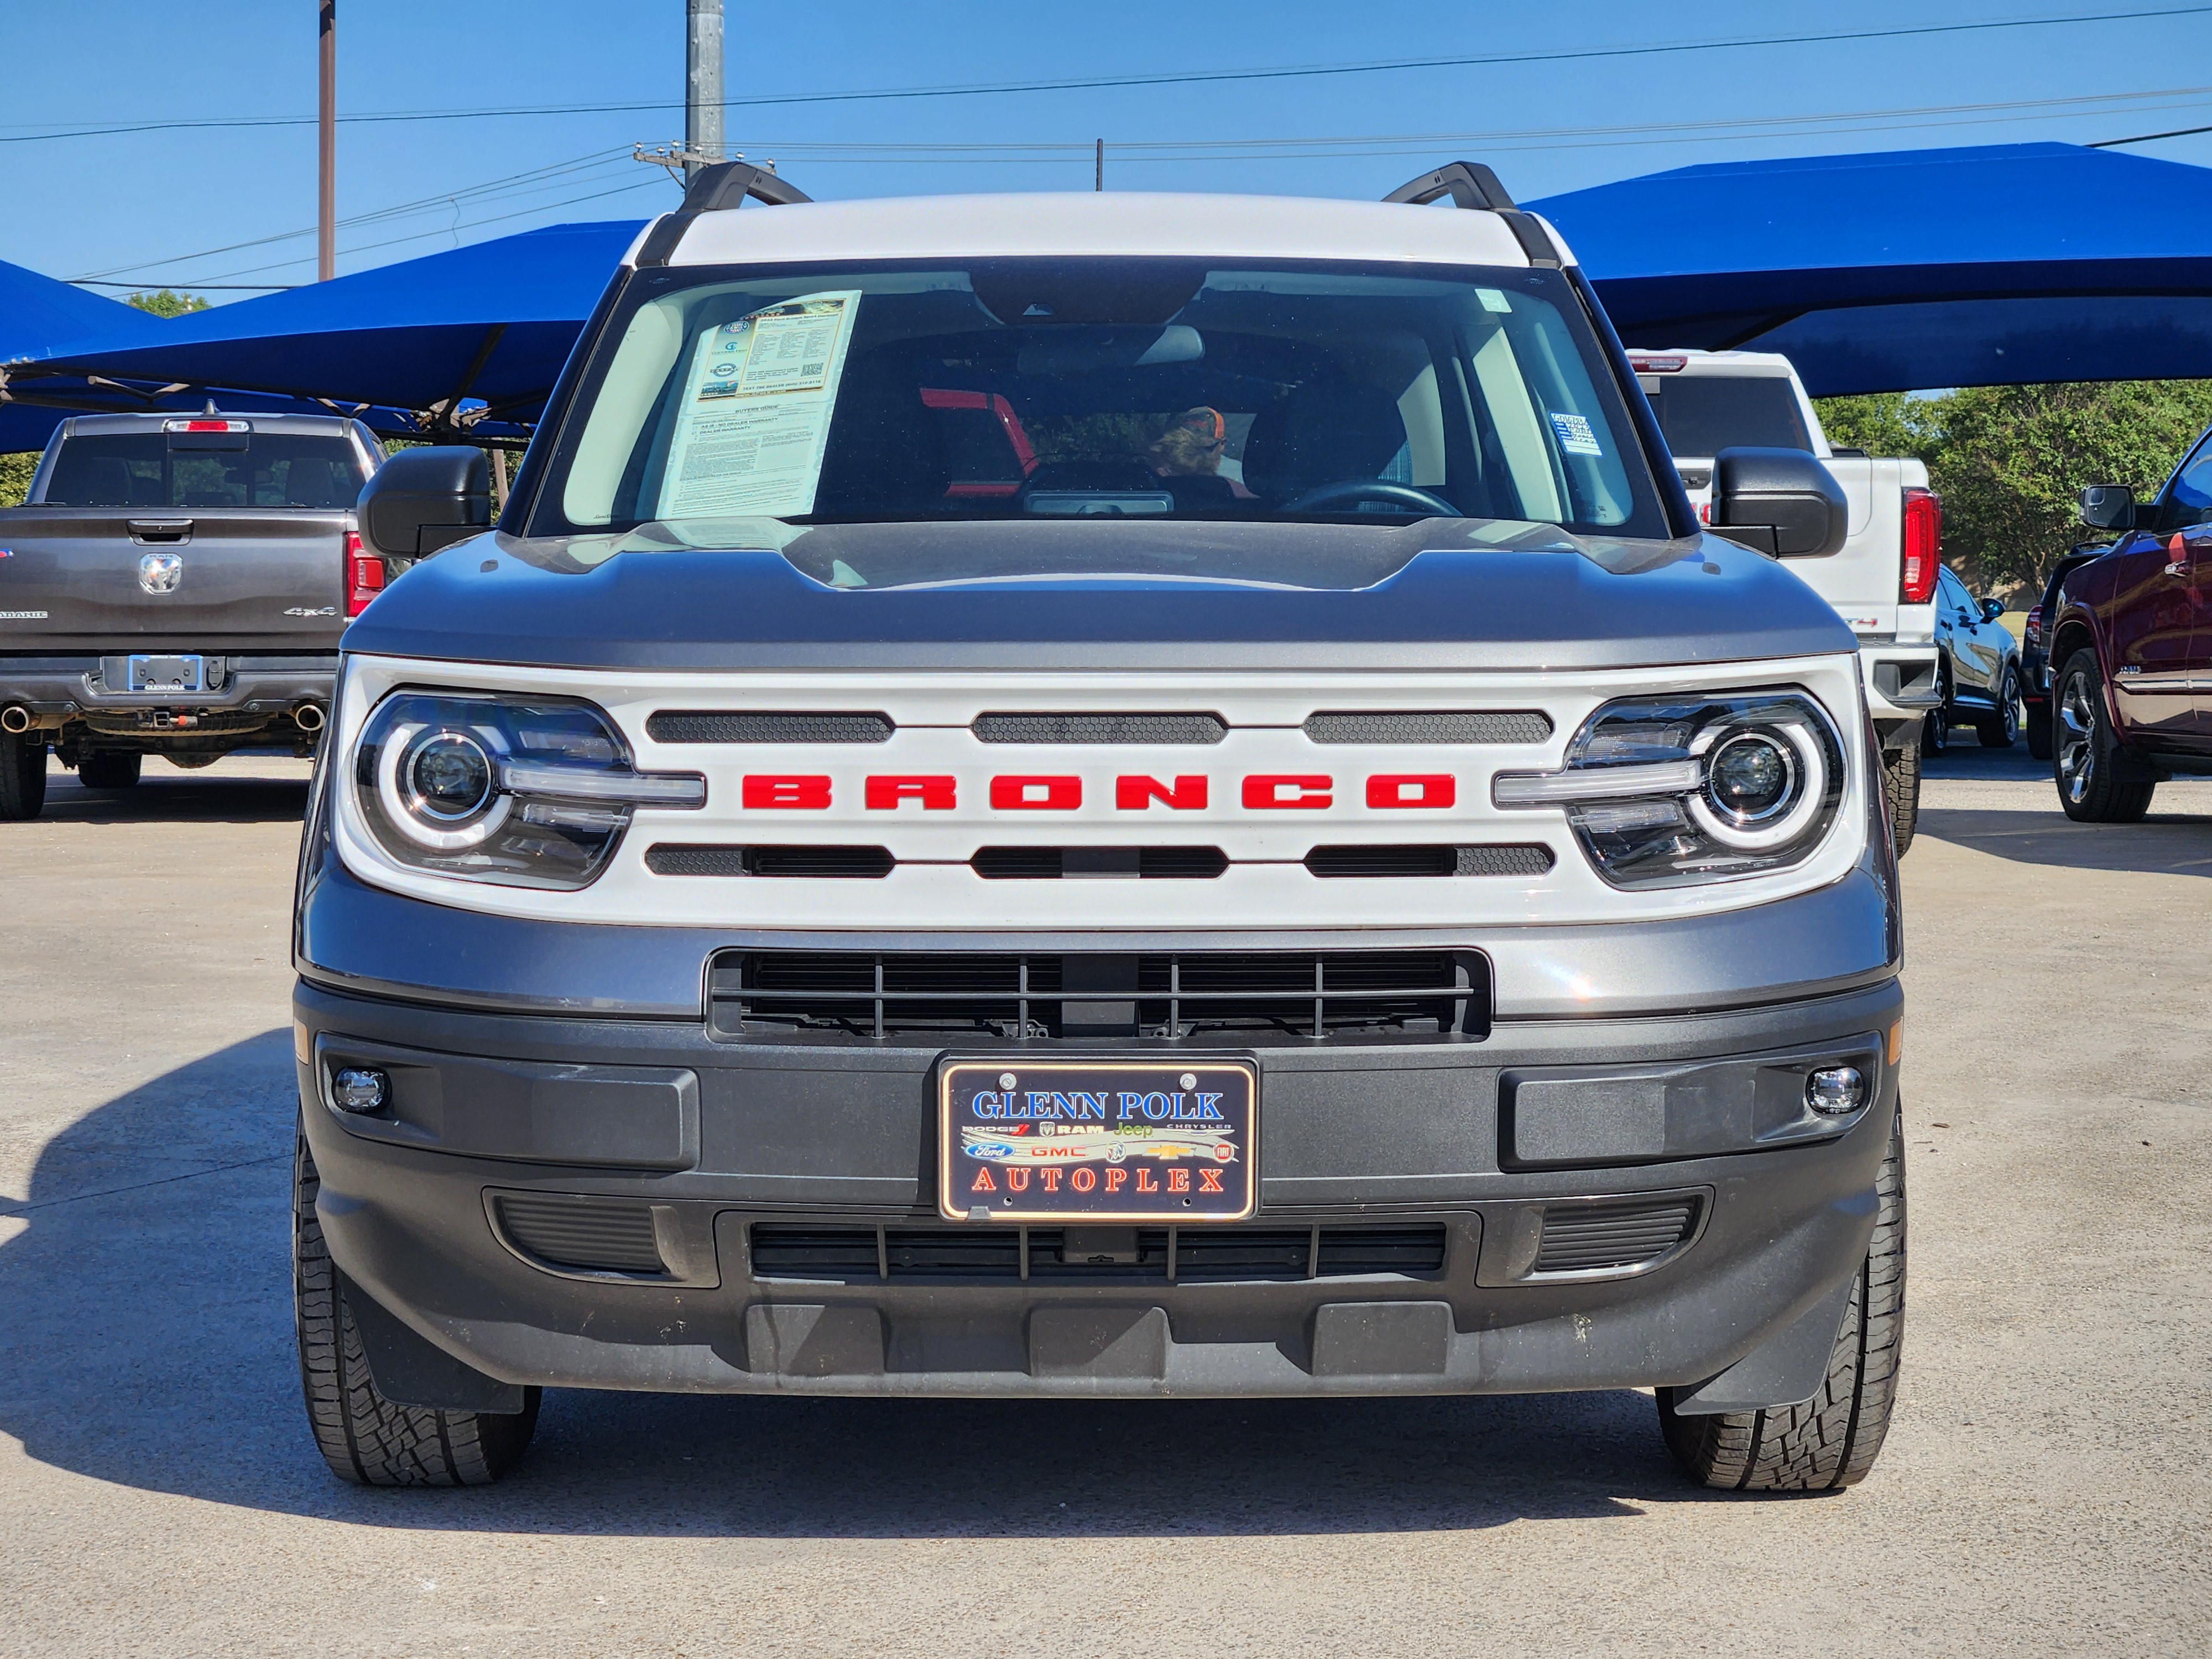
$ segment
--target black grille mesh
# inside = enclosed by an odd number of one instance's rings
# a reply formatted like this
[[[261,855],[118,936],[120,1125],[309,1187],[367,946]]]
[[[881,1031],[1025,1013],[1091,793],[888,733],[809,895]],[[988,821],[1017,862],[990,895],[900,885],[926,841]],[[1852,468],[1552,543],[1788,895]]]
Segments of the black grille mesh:
[[[1243,1040],[1412,1037],[1436,1040],[1487,1036],[1490,998],[1487,960],[1474,952],[1449,951],[1146,952],[1063,958],[1059,953],[793,951],[723,951],[710,968],[710,1024],[722,1036],[794,1030],[844,1041],[984,1035],[1021,1040],[1121,1035],[1171,1041],[1204,1034],[1237,1033]]]
[[[657,1245],[649,1205],[634,1200],[545,1195],[500,1194],[495,1200],[500,1220],[509,1239],[525,1252],[554,1266],[579,1270],[658,1274],[666,1271]]]
[[[1303,726],[1308,739],[1318,744],[1538,744],[1551,736],[1553,724],[1543,712],[1533,710],[1442,710],[1410,712],[1320,712],[1309,717]]]
[[[1484,876],[1540,876],[1553,867],[1553,854],[1542,844],[1441,845],[1325,845],[1313,849],[1304,862],[1312,876],[1326,878],[1440,878]]]
[[[1212,879],[1219,878],[1229,867],[1227,856],[1219,848],[1189,845],[1125,848],[1045,847],[987,847],[978,849],[970,862],[977,875],[989,880],[1024,880],[1123,877],[1149,879]]]
[[[750,1228],[750,1254],[755,1277],[855,1282],[924,1279],[1018,1279],[1023,1276],[1025,1236],[1028,1277],[1033,1279],[1168,1279],[1171,1239],[1167,1228],[1127,1228],[1125,1259],[1105,1262],[1067,1258],[1063,1229],[832,1226],[760,1222]],[[1388,1227],[1295,1225],[1176,1229],[1172,1243],[1174,1279],[1216,1282],[1378,1275],[1425,1277],[1442,1272],[1447,1254],[1447,1231],[1442,1224],[1414,1223]]]
[[[659,875],[684,877],[748,877],[794,878],[881,878],[888,876],[896,863],[890,851],[881,847],[809,845],[763,846],[659,843],[648,849],[645,860],[648,870]]]
[[[1213,744],[1223,741],[1227,727],[1212,714],[1129,713],[1126,714],[995,713],[981,715],[970,729],[980,742],[995,744]]]
[[[650,714],[645,726],[648,735],[656,742],[676,744],[878,744],[888,742],[896,727],[889,717],[878,713],[740,712],[661,710]]]
[[[1537,1273],[1580,1272],[1632,1267],[1656,1260],[1677,1246],[1688,1235],[1696,1217],[1697,1200],[1685,1196],[1657,1201],[1640,1200],[1557,1206],[1545,1214],[1540,1247],[1533,1271]]]

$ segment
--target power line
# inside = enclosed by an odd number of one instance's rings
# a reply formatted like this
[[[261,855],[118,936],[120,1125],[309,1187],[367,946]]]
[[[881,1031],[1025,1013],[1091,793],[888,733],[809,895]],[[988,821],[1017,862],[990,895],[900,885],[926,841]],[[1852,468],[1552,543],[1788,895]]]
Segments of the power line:
[[[2106,22],[2168,19],[2212,13],[2212,5],[2202,5],[1833,30],[1819,33],[1382,60],[1356,64],[1316,64],[781,94],[722,101],[723,110],[860,102],[1304,79],[1431,70],[1595,61],[1650,56],[1723,52],[1759,47],[1929,37]],[[363,113],[337,118],[347,124],[471,120],[580,114],[648,112],[681,108],[678,101],[655,100]],[[26,134],[0,134],[1,144],[171,131],[262,129],[312,125],[313,116],[185,119]]]
[[[2088,148],[2111,148],[2151,142],[2155,140],[2212,133],[2212,126],[2197,126],[2115,139],[2094,142],[2085,146]]]

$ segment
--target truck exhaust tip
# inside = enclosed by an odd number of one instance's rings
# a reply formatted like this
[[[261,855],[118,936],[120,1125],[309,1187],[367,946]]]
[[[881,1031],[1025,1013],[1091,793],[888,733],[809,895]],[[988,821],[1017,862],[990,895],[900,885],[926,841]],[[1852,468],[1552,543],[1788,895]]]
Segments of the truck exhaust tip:
[[[292,719],[301,730],[311,732],[321,731],[326,723],[326,714],[322,705],[310,701],[304,701],[295,705],[292,711]]]
[[[28,708],[21,704],[12,704],[0,709],[0,730],[10,734],[21,734],[30,730],[34,723],[35,716]]]

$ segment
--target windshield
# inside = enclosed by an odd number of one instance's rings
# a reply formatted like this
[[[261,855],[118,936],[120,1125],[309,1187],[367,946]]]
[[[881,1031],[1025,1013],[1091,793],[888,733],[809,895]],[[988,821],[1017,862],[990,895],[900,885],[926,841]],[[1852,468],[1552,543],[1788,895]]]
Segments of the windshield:
[[[1645,390],[1674,456],[1710,459],[1726,447],[1742,446],[1812,451],[1812,442],[1791,381],[1783,377],[1665,374],[1643,376]]]
[[[226,448],[187,447],[158,432],[86,434],[64,440],[41,497],[46,505],[100,507],[249,507],[343,508],[353,506],[369,475],[355,445],[345,437],[272,434],[229,435]]]
[[[579,385],[529,521],[533,535],[624,531],[655,520],[763,518],[797,526],[886,521],[1096,518],[1334,520],[1389,526],[1438,515],[1538,521],[1616,534],[1664,537],[1663,519],[1626,411],[1578,303],[1560,272],[1313,264],[1218,268],[1181,261],[1069,258],[795,270],[647,271],[633,278]]]

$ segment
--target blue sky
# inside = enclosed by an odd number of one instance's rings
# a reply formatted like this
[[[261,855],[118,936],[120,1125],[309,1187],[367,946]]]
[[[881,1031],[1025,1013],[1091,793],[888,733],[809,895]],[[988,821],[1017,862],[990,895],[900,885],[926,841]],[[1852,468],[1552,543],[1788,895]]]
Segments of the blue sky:
[[[729,143],[825,198],[973,190],[1090,188],[1092,139],[1107,140],[1109,187],[1372,196],[1457,155],[1490,161],[1522,198],[1697,161],[2048,138],[2081,142],[2212,123],[2212,14],[1885,40],[1862,38],[1885,27],[2151,9],[2161,0],[1863,0],[1857,4],[1571,5],[1121,0],[1112,5],[881,3],[745,7],[732,3],[727,76],[732,98],[1625,46],[1850,30],[1862,39],[1602,59],[1424,69],[1209,84],[733,108]],[[105,275],[150,285],[300,283],[313,276],[312,234],[316,201],[313,127],[179,129],[16,143],[30,135],[216,118],[312,118],[315,94],[315,0],[0,0],[0,57],[10,71],[0,127],[0,257],[60,277]],[[628,160],[630,146],[681,136],[684,0],[340,0],[342,115],[666,100],[661,110],[349,124],[340,128],[339,215],[386,215],[340,230],[342,272],[563,220],[641,217],[675,204],[666,174]],[[2212,165],[2212,135],[2140,145],[2136,153]]]

